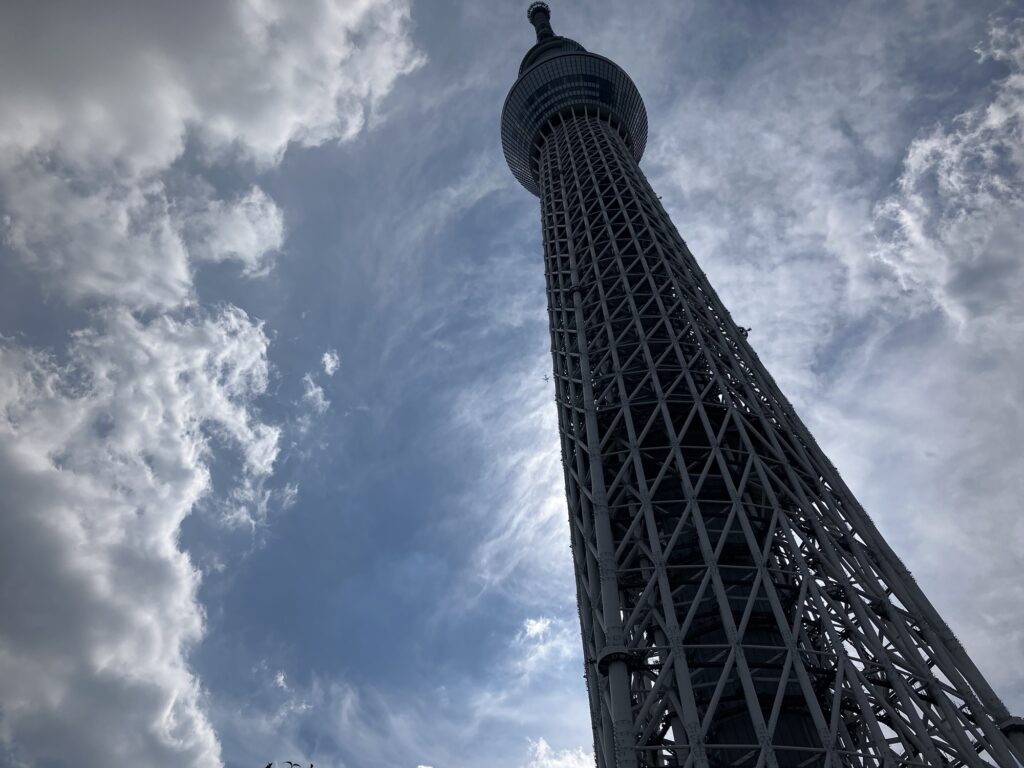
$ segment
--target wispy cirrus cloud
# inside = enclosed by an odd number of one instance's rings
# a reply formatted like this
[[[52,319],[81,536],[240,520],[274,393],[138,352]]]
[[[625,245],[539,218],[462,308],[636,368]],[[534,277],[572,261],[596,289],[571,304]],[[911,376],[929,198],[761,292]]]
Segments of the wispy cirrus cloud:
[[[1024,365],[1019,295],[1024,279],[1019,255],[1024,243],[1019,221],[1024,213],[1022,39],[1020,18],[993,17],[978,57],[1002,67],[988,89],[950,115],[910,131],[902,116],[912,98],[937,98],[928,92],[908,92],[903,81],[880,74],[912,66],[901,42],[918,20],[912,12],[882,32],[866,9],[851,9],[829,34],[814,42],[792,40],[754,62],[736,88],[720,94],[699,92],[688,99],[687,112],[714,116],[714,135],[683,119],[651,149],[654,183],[671,202],[677,223],[738,321],[753,326],[752,342],[850,484],[978,661],[1012,703],[1024,701],[1024,678],[1009,671],[1005,654],[1017,654],[1024,616],[1006,596],[1019,593],[1021,527],[1016,510],[1023,476],[1013,437],[1024,427],[1024,413],[1015,394]],[[945,45],[955,26],[937,25],[919,44]],[[892,167],[893,185],[878,183]],[[825,51],[841,68],[823,65]]]
[[[932,596],[1013,709],[1024,703],[1024,590],[1020,579],[1024,530],[1018,513],[1024,480],[1017,444],[1024,422],[1024,409],[1018,393],[1024,362],[1024,318],[1018,298],[1024,290],[1024,266],[1018,257],[1024,247],[1024,114],[1024,19],[994,18],[980,56],[1004,63],[1008,72],[994,83],[990,98],[927,130],[909,145],[895,191],[874,206],[878,245],[871,255],[889,268],[902,290],[905,321],[886,328],[886,335],[852,358],[832,389],[851,412],[860,407],[858,389],[869,382],[878,392],[879,405],[871,406],[875,450],[853,463],[861,483],[869,486],[871,473],[887,481],[871,495],[889,494],[890,519],[919,578],[936,586]],[[904,478],[885,467],[900,467],[900,453],[929,457],[924,470]],[[840,408],[832,412],[832,436],[845,424]],[[959,564],[955,576],[943,565],[951,556]],[[971,372],[963,377],[952,377],[950,371]],[[918,317],[932,318],[925,327]]]
[[[1018,302],[1010,299],[1021,294],[1024,270],[1019,267],[1020,223],[1024,209],[1024,19],[992,25],[989,42],[978,51],[981,56],[1005,63],[1011,72],[997,83],[991,101],[977,105],[915,139],[907,151],[896,192],[876,205],[876,227],[881,239],[874,256],[891,269],[907,293],[930,306],[938,307],[967,334],[977,335],[977,342],[998,341],[1008,330],[1019,333],[1024,315]]]
[[[223,736],[239,763],[302,754],[314,763],[375,766],[428,764],[467,768],[477,765],[481,751],[495,750],[494,763],[517,768],[572,768],[584,764],[584,750],[564,747],[570,725],[579,719],[587,707],[585,690],[576,673],[582,666],[575,620],[538,617],[525,619],[518,631],[492,644],[492,659],[497,675],[484,681],[457,676],[437,687],[421,688],[411,685],[398,690],[383,690],[371,684],[318,676],[300,684],[263,664],[253,671],[257,679],[255,697],[224,720],[227,726]],[[570,670],[577,683],[574,690],[565,690],[560,683]],[[544,732],[547,737],[528,739],[521,732]]]
[[[488,461],[464,502],[466,514],[476,517],[474,524],[484,534],[472,553],[466,587],[477,593],[493,590],[509,594],[527,605],[568,608],[574,596],[570,589],[572,566],[569,550],[567,515],[553,388],[547,380],[551,358],[540,354],[521,358],[515,366],[509,365],[500,376],[480,380],[476,386],[464,388],[454,410],[457,421],[466,436],[479,443],[479,450],[494,460]]]

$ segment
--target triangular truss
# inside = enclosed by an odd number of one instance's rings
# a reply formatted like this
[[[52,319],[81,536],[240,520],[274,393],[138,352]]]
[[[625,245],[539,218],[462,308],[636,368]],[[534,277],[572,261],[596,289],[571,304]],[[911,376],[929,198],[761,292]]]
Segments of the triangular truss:
[[[588,686],[599,768],[655,766],[1015,766],[1013,748],[998,727],[1008,719],[1006,710],[877,531],[786,401],[707,281],[616,130],[602,116],[580,110],[556,117],[540,148],[539,168],[553,357]]]

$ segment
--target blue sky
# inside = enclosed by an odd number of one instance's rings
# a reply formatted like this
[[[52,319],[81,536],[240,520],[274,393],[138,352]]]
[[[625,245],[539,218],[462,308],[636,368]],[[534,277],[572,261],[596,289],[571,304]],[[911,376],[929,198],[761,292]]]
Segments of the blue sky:
[[[537,201],[516,184],[501,158],[498,124],[502,102],[532,37],[521,2],[234,0],[219,4],[11,2],[0,35],[0,616],[0,766],[259,766],[288,759],[335,767],[578,768],[592,763],[551,385]],[[775,3],[566,0],[553,4],[553,28],[621,64],[647,102],[652,134],[642,166],[725,302],[832,460],[1013,711],[1024,712],[1024,552],[1021,375],[1024,368],[1024,229],[1024,15],[1009,2]]]

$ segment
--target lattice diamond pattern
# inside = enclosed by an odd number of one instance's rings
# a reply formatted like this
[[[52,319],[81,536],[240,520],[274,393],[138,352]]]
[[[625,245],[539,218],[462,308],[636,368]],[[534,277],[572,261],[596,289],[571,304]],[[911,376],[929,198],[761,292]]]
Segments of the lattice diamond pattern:
[[[996,725],[1007,717],[1006,710],[872,524],[786,401],[707,281],[618,133],[601,117],[582,109],[557,117],[540,150],[540,182],[552,350],[589,694],[598,767],[697,766],[1014,766],[1013,750]]]

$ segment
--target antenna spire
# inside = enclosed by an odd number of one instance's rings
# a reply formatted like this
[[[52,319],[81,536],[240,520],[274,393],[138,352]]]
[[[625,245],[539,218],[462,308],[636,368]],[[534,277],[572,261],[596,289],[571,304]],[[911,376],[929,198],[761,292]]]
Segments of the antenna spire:
[[[529,21],[535,28],[538,43],[555,36],[552,28],[550,24],[550,7],[544,2],[532,2],[527,10],[527,17]]]

